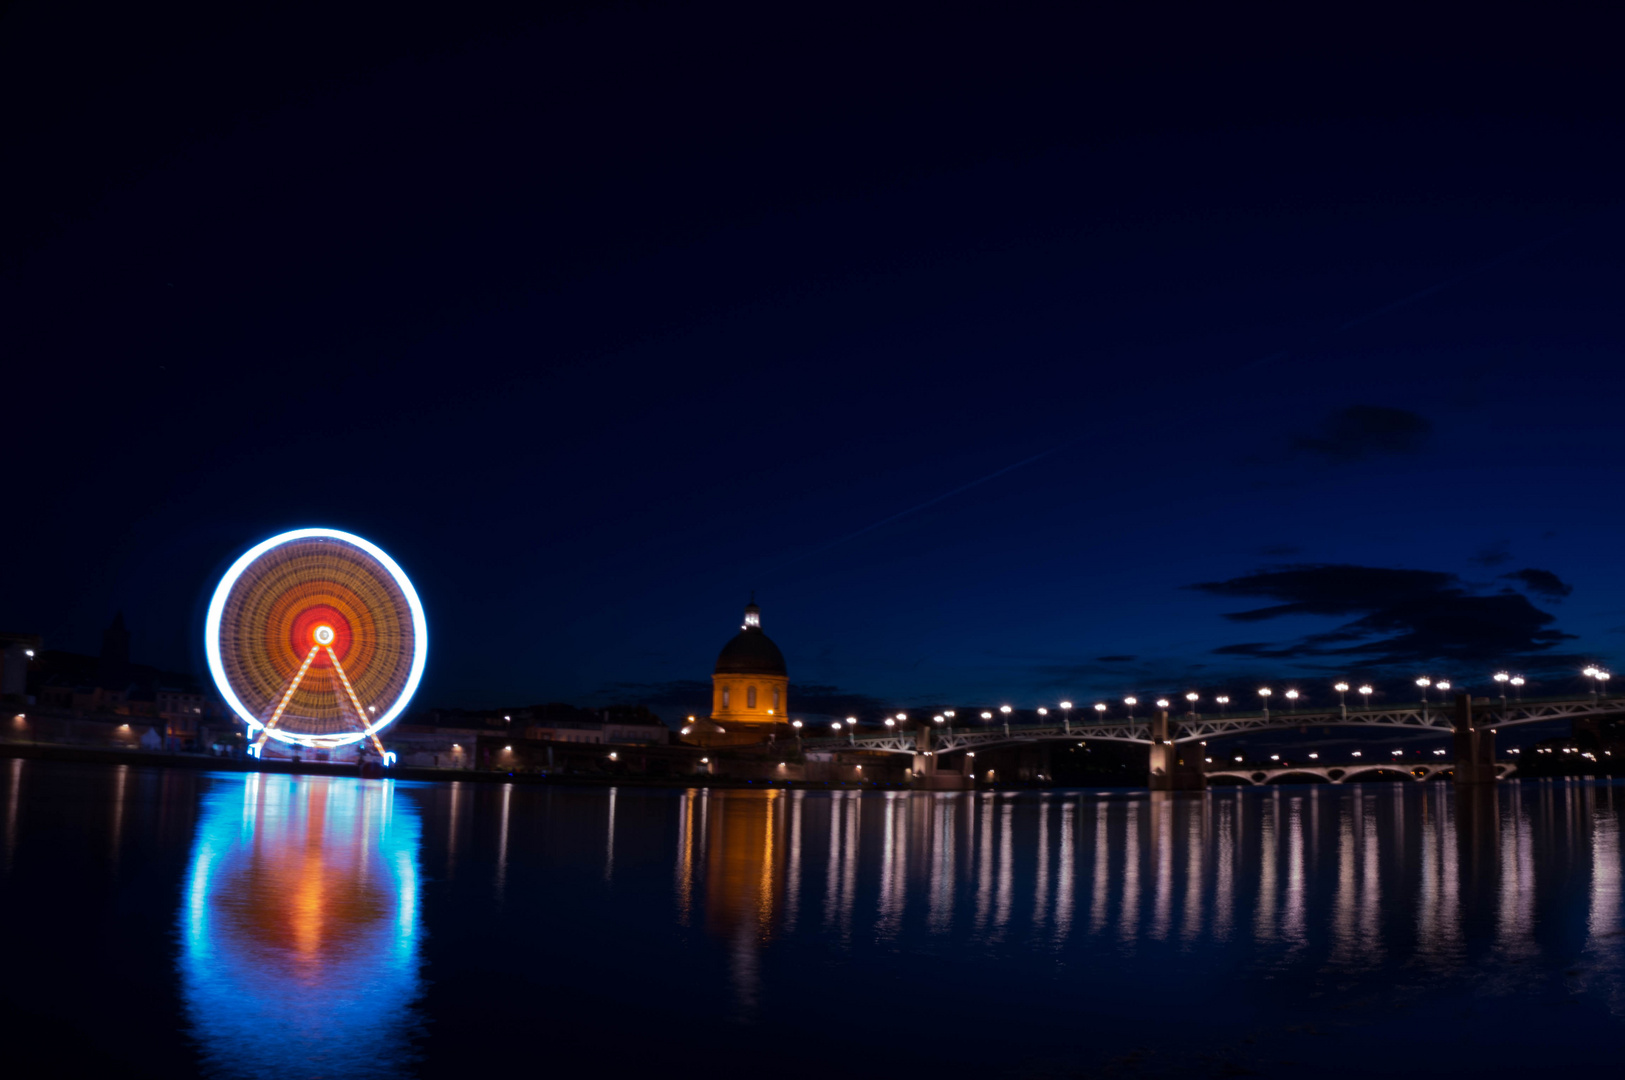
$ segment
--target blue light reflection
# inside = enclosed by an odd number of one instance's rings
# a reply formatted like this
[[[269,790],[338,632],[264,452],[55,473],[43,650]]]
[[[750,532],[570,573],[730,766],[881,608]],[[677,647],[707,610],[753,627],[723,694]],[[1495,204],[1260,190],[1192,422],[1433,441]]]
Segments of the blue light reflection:
[[[418,854],[421,827],[417,807],[389,781],[248,774],[218,778],[203,801],[179,918],[181,978],[191,1029],[211,1070],[221,1075],[399,1075],[413,1057],[411,1041],[419,1023]]]

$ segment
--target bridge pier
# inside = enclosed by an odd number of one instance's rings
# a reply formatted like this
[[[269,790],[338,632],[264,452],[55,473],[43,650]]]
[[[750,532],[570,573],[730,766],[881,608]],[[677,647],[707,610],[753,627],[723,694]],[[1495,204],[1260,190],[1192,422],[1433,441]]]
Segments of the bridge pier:
[[[1178,724],[1170,720],[1170,714],[1164,710],[1153,713],[1150,723],[1151,740],[1148,785],[1152,791],[1200,791],[1206,789],[1207,784],[1203,761],[1204,747],[1198,742],[1177,744],[1173,741],[1178,733]]]
[[[1471,695],[1463,693],[1456,696],[1453,723],[1455,758],[1454,779],[1457,786],[1495,784],[1497,777],[1495,754],[1495,731],[1491,728],[1477,727],[1475,720]]]
[[[974,787],[971,765],[973,758],[965,756],[960,771],[939,770],[940,758],[934,747],[934,730],[923,722],[916,728],[915,747],[910,777],[912,787],[925,790],[966,790]]]

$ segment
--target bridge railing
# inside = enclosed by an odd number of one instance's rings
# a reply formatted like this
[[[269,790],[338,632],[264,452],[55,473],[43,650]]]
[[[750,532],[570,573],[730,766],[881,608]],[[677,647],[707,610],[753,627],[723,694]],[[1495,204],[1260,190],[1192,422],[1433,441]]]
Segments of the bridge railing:
[[[1178,742],[1190,742],[1256,730],[1300,726],[1362,726],[1421,728],[1450,731],[1454,720],[1454,702],[1419,702],[1400,706],[1366,706],[1215,713],[1169,712],[1170,722],[1179,726]],[[991,721],[933,728],[933,745],[944,753],[993,743],[1074,738],[1149,743],[1150,716],[1127,716],[1118,718],[1032,723]],[[1597,698],[1591,696],[1508,699],[1504,707],[1497,697],[1475,700],[1475,711],[1487,728],[1612,713],[1625,713],[1625,697]],[[850,731],[838,736],[805,737],[802,746],[815,750],[851,748],[899,752],[915,751],[914,732],[870,733]]]

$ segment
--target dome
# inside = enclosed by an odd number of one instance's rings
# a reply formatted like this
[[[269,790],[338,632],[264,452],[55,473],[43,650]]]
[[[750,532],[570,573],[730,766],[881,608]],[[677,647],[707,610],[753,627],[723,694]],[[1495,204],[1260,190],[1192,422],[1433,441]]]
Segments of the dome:
[[[765,635],[760,626],[760,609],[752,601],[745,610],[745,622],[741,632],[726,644],[720,654],[714,669],[714,674],[787,676],[787,668],[782,654],[777,646]]]

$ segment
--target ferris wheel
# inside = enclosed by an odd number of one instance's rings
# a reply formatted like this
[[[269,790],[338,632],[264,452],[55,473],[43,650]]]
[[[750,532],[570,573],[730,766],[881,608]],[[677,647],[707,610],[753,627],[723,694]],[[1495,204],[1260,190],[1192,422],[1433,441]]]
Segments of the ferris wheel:
[[[209,670],[225,702],[249,728],[252,754],[259,757],[268,739],[305,747],[331,749],[369,740],[386,765],[394,760],[377,735],[402,713],[418,686],[426,663],[427,635],[423,610],[414,588],[400,567],[381,549],[361,537],[332,529],[310,528],[281,533],[249,549],[228,570],[214,592],[206,619],[205,644]]]

